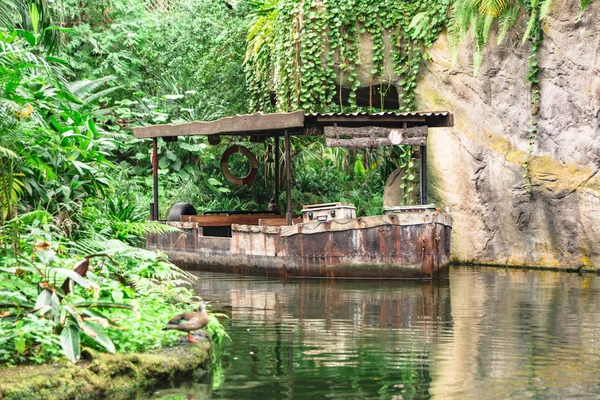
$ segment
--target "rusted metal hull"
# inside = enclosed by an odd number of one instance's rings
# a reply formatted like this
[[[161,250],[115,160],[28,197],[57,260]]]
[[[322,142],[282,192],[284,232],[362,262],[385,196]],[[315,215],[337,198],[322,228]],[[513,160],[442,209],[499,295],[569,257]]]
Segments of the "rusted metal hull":
[[[217,237],[203,236],[201,227],[194,223],[169,223],[180,228],[182,232],[148,236],[148,248],[161,250],[168,254],[174,263],[185,268],[270,276],[293,277],[360,278],[387,279],[447,279],[450,257],[451,219],[447,213],[436,212],[416,212],[321,222],[314,222],[282,227],[264,226],[232,225],[232,237]]]

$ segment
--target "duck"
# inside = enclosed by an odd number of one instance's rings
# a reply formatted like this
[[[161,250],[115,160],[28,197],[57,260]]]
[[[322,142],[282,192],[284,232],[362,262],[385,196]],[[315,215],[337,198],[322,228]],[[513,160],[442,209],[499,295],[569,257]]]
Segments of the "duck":
[[[191,332],[202,329],[208,324],[208,315],[206,311],[207,302],[201,301],[197,311],[184,313],[178,315],[169,320],[166,327],[162,330],[178,330],[183,332],[187,332],[187,338],[189,342],[197,342],[198,340],[191,336]]]

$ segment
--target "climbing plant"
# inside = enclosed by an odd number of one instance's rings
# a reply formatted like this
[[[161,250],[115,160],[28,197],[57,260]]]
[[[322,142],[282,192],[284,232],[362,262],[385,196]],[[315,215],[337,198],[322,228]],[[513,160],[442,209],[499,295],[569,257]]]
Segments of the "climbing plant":
[[[420,68],[429,57],[427,51],[439,35],[442,29],[447,28],[450,48],[455,58],[460,44],[470,34],[474,42],[473,71],[476,76],[483,61],[483,49],[495,30],[496,44],[501,45],[513,26],[519,26],[523,43],[530,42],[527,77],[531,96],[528,157],[523,166],[525,184],[530,193],[529,172],[529,157],[534,147],[537,134],[537,116],[540,101],[538,51],[543,35],[541,24],[549,13],[552,0],[343,0],[266,0],[254,4],[254,16],[249,31],[245,65],[252,98],[250,109],[265,111],[286,111],[301,109],[311,112],[353,111],[362,110],[374,111],[372,98],[373,88],[377,87],[383,105],[383,96],[389,86],[394,85],[398,89],[399,111],[409,111],[414,109],[415,98],[414,93]],[[369,106],[357,105],[357,90],[362,87],[369,87]],[[359,66],[364,59],[369,59],[373,67],[368,73],[368,82],[359,80],[359,69],[364,80],[364,66]],[[411,165],[412,152],[407,147],[398,165]],[[366,49],[360,45],[365,35],[370,38],[369,54],[359,54]],[[592,0],[580,0],[582,14]],[[404,178],[414,177],[414,170],[409,170]],[[393,75],[386,67],[392,65]]]
[[[255,4],[254,15],[248,34],[248,43],[245,61],[248,82],[254,95],[251,101],[251,109],[286,111],[294,109],[316,112],[347,111],[359,109],[356,100],[358,87],[380,85],[382,94],[384,84],[394,84],[398,87],[401,112],[414,109],[414,91],[421,61],[428,56],[426,51],[438,37],[447,19],[447,12],[451,0],[408,1],[386,0],[376,2],[365,0],[309,0],[301,1],[279,0],[268,0]],[[362,35],[369,35],[373,45],[368,56],[373,65],[368,82],[359,82],[357,71],[361,62],[360,43]],[[384,74],[385,57],[389,57],[398,78],[392,80]],[[385,32],[389,32],[389,39],[392,49],[391,54],[386,54]],[[349,89],[347,104],[342,93],[342,86]],[[275,102],[270,98],[275,93]]]
[[[311,112],[355,111],[366,108],[357,105],[357,92],[360,87],[369,87],[370,98],[368,111],[374,111],[372,99],[373,87],[378,86],[380,97],[392,83],[398,90],[399,111],[410,111],[414,109],[416,81],[422,61],[427,58],[427,50],[438,37],[447,19],[447,12],[451,0],[406,1],[396,0],[371,1],[367,0],[307,0],[301,1],[279,0],[267,0],[256,4],[249,31],[245,63],[248,83],[253,94],[250,106],[251,110],[284,112],[299,109]],[[399,154],[396,166],[405,169],[404,184],[406,201],[414,188],[415,172],[411,147],[407,146]],[[369,58],[372,63],[368,82],[360,82],[358,72],[361,62],[361,37],[369,36],[373,44],[368,55],[362,55],[362,59]],[[394,72],[396,77],[386,76],[386,56]],[[392,51],[386,53],[386,34]]]
[[[529,167],[529,163],[537,135],[537,128],[538,126],[537,117],[540,105],[539,75],[540,69],[538,65],[538,49],[543,36],[543,31],[541,28],[541,7],[539,2],[537,3],[531,2],[528,11],[531,15],[530,22],[527,27],[530,44],[530,53],[528,57],[528,65],[527,80],[530,87],[531,98],[530,103],[529,138],[529,144],[527,152],[527,158],[523,165],[523,179],[527,194],[531,196],[531,183]]]

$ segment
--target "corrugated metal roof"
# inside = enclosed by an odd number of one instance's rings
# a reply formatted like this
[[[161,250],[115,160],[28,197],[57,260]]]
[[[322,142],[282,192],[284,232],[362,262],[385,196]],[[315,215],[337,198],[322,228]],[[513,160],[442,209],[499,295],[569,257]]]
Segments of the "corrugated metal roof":
[[[366,112],[344,113],[335,112],[331,113],[315,113],[305,114],[305,125],[320,125],[343,124],[355,126],[380,125],[392,126],[405,123],[412,125],[426,125],[430,127],[449,127],[453,126],[453,115],[448,111],[416,111],[414,112],[386,112],[370,113]]]
[[[337,112],[325,113],[306,113],[305,116],[312,117],[318,117],[343,116],[347,117],[366,116],[389,116],[402,117],[421,116],[425,117],[432,116],[447,116],[452,113],[448,111],[418,111],[414,112],[384,112],[370,113],[366,112],[344,113]]]

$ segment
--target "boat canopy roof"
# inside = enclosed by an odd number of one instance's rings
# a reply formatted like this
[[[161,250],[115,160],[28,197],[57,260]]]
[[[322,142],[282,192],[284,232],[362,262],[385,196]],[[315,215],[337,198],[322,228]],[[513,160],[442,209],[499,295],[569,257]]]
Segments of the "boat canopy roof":
[[[229,135],[234,136],[279,136],[284,135],[286,131],[292,135],[320,136],[324,134],[324,127],[329,126],[352,127],[402,127],[407,128],[420,126],[435,127],[453,127],[453,114],[448,111],[426,111],[397,113],[393,112],[368,113],[362,112],[348,114],[342,113],[306,113],[302,110],[288,113],[276,113],[264,114],[260,112],[251,114],[227,117],[212,121],[197,121],[181,124],[167,124],[133,128],[134,136],[139,139],[163,137]]]

